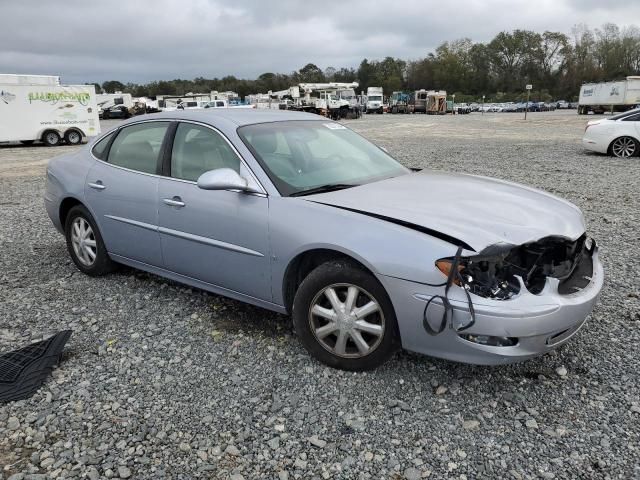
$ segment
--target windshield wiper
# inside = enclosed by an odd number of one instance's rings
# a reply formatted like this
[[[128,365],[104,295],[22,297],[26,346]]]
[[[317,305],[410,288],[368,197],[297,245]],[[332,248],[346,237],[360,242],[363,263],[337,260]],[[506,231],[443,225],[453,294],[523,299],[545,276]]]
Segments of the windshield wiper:
[[[296,192],[289,195],[290,197],[310,195],[312,194],[329,192],[334,191],[345,189],[358,186],[358,184],[346,184],[334,183],[332,184],[327,184]]]

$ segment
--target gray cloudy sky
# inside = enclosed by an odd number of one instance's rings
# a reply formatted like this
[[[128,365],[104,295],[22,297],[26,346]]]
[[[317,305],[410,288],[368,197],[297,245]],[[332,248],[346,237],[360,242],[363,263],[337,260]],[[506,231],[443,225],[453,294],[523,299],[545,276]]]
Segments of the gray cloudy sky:
[[[362,58],[379,59],[388,55],[407,59],[423,57],[443,41],[463,37],[478,41],[490,40],[499,31],[520,28],[538,31],[551,30],[569,33],[573,25],[581,22],[595,28],[605,22],[640,25],[640,1],[636,0],[352,0],[297,1],[293,0],[110,0],[99,2],[68,0],[61,2],[29,0],[0,0],[2,23],[0,30],[0,73],[54,74],[62,76],[65,83],[111,80],[142,82],[158,79],[212,77],[230,74],[251,79],[264,72],[291,72],[311,61],[321,67],[357,66]]]

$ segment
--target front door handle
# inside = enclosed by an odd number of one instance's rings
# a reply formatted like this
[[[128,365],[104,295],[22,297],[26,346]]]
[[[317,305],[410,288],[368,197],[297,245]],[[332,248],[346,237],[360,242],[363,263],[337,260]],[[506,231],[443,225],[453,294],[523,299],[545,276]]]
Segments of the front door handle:
[[[172,197],[174,198],[167,198],[163,199],[163,202],[167,205],[181,208],[185,206],[185,204],[181,199],[180,197],[176,196]]]
[[[88,183],[88,186],[94,189],[99,190],[103,190],[107,187],[104,185],[103,185],[102,181],[99,180],[94,183]]]

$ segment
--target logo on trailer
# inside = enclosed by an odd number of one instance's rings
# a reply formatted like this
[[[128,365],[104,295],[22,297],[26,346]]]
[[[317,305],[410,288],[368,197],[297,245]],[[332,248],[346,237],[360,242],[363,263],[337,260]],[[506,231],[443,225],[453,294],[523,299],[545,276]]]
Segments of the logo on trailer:
[[[611,88],[610,96],[617,96],[620,94],[619,91],[619,86],[615,85]]]
[[[44,92],[29,92],[28,99],[30,103],[37,101],[48,103],[53,105],[59,102],[73,102],[78,103],[84,106],[88,104],[90,98],[90,94],[85,92],[59,91],[61,92]]]

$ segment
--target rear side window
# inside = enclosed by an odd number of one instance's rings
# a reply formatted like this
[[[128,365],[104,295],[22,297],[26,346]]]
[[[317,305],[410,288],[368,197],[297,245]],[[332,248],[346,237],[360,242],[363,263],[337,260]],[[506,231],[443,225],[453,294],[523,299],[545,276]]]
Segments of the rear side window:
[[[121,129],[111,146],[108,157],[108,162],[112,164],[140,172],[154,174],[158,173],[159,158],[161,153],[162,146],[169,122],[149,122],[125,127]]]
[[[93,155],[97,158],[101,160],[105,160],[107,148],[110,142],[114,135],[114,132],[112,132],[95,144],[92,150]]]
[[[634,122],[640,121],[640,114],[635,114],[637,115],[633,115],[623,118],[622,121],[636,121]]]

